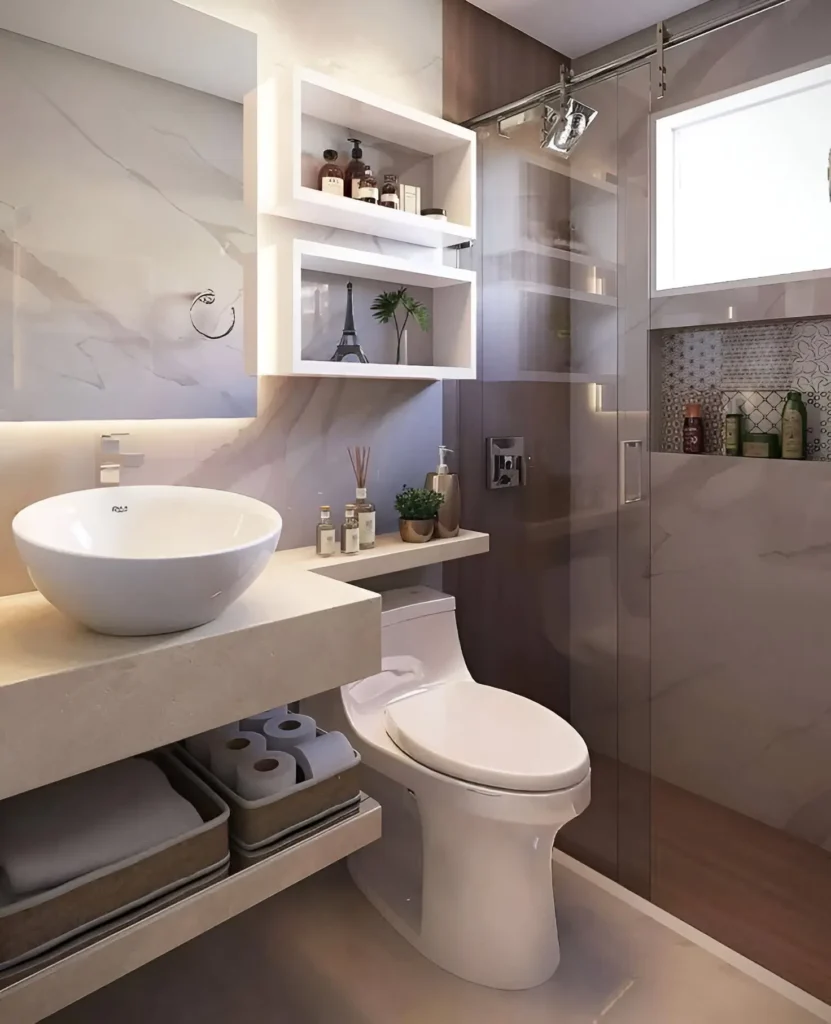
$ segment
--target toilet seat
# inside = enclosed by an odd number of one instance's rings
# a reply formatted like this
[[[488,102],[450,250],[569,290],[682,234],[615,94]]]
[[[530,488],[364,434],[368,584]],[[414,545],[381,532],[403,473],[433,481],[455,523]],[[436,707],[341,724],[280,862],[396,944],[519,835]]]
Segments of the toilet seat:
[[[395,745],[420,764],[453,778],[508,791],[552,792],[569,788],[583,781],[589,773],[589,755],[585,742],[569,724],[553,712],[520,695],[467,680],[443,683],[401,698],[387,705],[384,716],[386,732]]]

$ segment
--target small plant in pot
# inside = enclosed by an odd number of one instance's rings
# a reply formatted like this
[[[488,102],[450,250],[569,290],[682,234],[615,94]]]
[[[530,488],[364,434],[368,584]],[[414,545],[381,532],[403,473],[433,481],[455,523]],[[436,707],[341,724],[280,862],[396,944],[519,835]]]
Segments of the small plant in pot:
[[[420,488],[405,487],[395,498],[395,507],[399,514],[399,531],[403,541],[413,543],[422,543],[432,539],[435,527],[436,516],[445,496],[431,490]]]

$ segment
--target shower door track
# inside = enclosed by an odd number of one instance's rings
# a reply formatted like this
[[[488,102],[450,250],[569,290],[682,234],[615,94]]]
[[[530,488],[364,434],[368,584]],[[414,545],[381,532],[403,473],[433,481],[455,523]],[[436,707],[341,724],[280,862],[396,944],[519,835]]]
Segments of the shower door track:
[[[696,27],[674,33],[667,30],[663,21],[657,24],[656,43],[630,53],[607,63],[568,78],[565,84],[565,91],[570,91],[578,87],[601,82],[647,63],[658,53],[694,40],[785,4],[790,0],[757,0],[742,9],[705,22]],[[563,83],[558,83],[513,102],[461,122],[463,126],[472,129],[524,113],[537,106],[550,104],[564,93]]]

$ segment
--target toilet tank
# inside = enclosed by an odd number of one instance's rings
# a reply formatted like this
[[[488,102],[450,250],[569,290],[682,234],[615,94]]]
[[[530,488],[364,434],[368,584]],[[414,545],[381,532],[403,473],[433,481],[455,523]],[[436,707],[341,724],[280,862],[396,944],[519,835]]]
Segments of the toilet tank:
[[[379,690],[383,689],[390,698],[433,683],[471,678],[461,651],[456,621],[454,597],[423,586],[414,586],[382,593],[382,648],[383,670],[380,676],[372,677],[372,687],[362,687],[367,693],[371,690],[375,698],[380,696]],[[360,687],[360,682],[349,688]]]

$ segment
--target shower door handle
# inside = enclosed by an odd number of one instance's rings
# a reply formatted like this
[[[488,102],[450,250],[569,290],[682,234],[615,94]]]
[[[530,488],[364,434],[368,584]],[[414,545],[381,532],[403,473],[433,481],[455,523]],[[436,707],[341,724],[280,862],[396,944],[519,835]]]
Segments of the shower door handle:
[[[635,440],[625,440],[620,442],[619,462],[619,473],[620,505],[626,505],[638,502],[643,500],[643,467],[642,463],[643,441],[638,439]],[[633,462],[636,463],[633,484],[630,488],[630,467]]]

